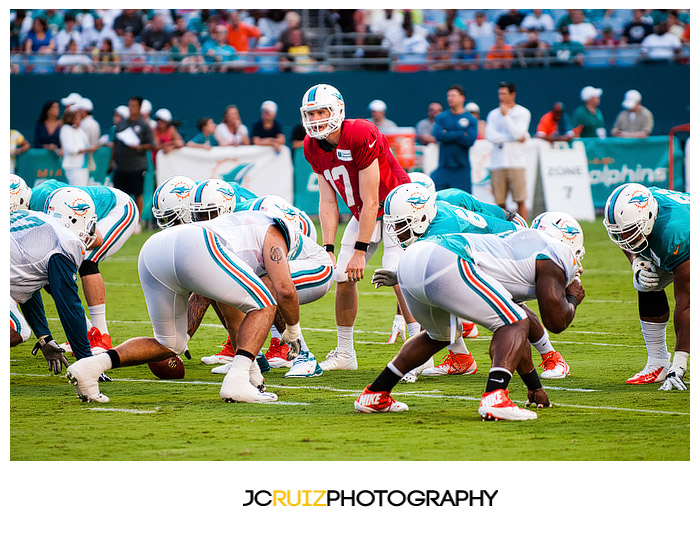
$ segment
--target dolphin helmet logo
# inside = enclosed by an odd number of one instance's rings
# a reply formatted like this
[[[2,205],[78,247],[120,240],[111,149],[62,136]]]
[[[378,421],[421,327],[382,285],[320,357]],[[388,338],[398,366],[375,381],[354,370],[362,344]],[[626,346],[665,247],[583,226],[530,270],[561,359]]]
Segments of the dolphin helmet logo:
[[[576,227],[571,225],[564,221],[557,225],[555,222],[554,226],[561,232],[563,237],[568,241],[573,242],[580,233],[580,232]]]
[[[220,192],[226,201],[229,201],[235,197],[235,193],[229,188],[219,187],[216,191]]]
[[[644,208],[648,205],[649,201],[649,196],[642,192],[636,191],[629,199],[629,203],[635,205],[640,208]]]
[[[429,201],[419,194],[415,193],[410,197],[406,199],[406,202],[410,204],[414,209],[419,209],[423,207]]]
[[[68,208],[72,210],[75,215],[80,216],[85,216],[91,207],[91,205],[80,199],[76,199],[72,204],[66,202],[64,203]]]
[[[186,198],[190,195],[191,187],[184,183],[178,181],[170,191],[170,193],[174,194],[181,200]]]
[[[14,182],[10,182],[10,191],[12,194],[16,194],[20,192],[19,191],[21,187],[21,185],[19,181],[12,181]]]

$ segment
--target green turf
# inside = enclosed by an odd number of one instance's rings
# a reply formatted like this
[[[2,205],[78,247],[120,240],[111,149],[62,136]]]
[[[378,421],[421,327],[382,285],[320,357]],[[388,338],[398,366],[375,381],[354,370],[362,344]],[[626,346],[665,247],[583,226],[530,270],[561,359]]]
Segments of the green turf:
[[[30,356],[32,341],[10,350],[11,460],[690,460],[690,392],[659,392],[658,385],[626,386],[623,381],[643,367],[646,355],[640,329],[628,260],[608,239],[600,220],[584,225],[586,253],[583,281],[587,295],[568,331],[551,337],[573,370],[568,379],[542,381],[556,407],[538,411],[538,420],[525,422],[482,422],[476,411],[487,375],[489,333],[482,327],[479,339],[466,341],[479,366],[477,374],[465,377],[421,378],[416,384],[401,384],[393,391],[396,398],[409,404],[409,413],[368,415],[353,413],[353,400],[395,354],[401,344],[385,345],[396,305],[391,290],[374,290],[366,278],[360,285],[360,307],[355,336],[360,370],[328,372],[314,379],[283,379],[285,368],[266,373],[267,388],[279,395],[279,404],[223,404],[218,397],[222,376],[210,374],[211,367],[199,363],[200,356],[217,352],[226,335],[210,310],[189,347],[195,359],[186,362],[186,378],[174,382],[157,381],[146,365],[111,371],[114,382],[101,386],[112,402],[104,405],[80,403],[66,378],[49,376],[44,359]],[[139,249],[149,234],[135,235],[117,255],[100,265],[107,283],[108,317],[114,344],[135,336],[152,335],[135,265]],[[302,324],[307,342],[320,360],[335,344],[333,290],[325,298],[302,308]],[[55,338],[64,340],[51,297],[43,297]],[[527,392],[517,376],[511,383],[511,399],[523,403]],[[667,342],[672,350],[675,339],[670,323]],[[379,255],[370,260],[370,271],[378,266]]]

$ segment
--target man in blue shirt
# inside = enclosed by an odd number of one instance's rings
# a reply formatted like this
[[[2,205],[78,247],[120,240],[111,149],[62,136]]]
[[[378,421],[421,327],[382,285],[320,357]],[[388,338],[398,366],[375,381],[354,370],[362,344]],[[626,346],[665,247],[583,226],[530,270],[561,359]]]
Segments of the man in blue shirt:
[[[440,146],[438,166],[431,175],[437,190],[455,187],[471,193],[471,182],[469,156],[469,150],[477,137],[477,121],[472,114],[465,109],[465,92],[463,87],[455,84],[448,89],[447,94],[448,110],[436,116],[433,134]]]

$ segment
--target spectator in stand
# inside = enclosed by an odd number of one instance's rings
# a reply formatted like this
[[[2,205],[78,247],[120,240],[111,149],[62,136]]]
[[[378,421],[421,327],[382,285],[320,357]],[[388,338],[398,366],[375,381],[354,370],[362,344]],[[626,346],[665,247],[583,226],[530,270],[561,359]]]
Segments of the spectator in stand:
[[[304,36],[301,28],[294,28],[288,35],[288,41],[281,51],[284,55],[279,56],[280,70],[284,71],[301,72],[310,72],[316,69],[316,61],[311,55],[311,49],[309,45],[304,43]]]
[[[543,64],[542,60],[548,53],[549,45],[540,39],[538,30],[534,29],[530,29],[527,33],[527,40],[520,42],[515,49],[516,54],[522,67],[529,67],[540,66]]]
[[[270,100],[265,100],[261,106],[261,119],[255,122],[251,128],[251,137],[253,145],[257,145],[272,146],[277,153],[280,149],[284,145],[286,140],[281,127],[276,118],[278,108],[276,103]]]
[[[104,38],[99,49],[93,49],[92,56],[96,67],[96,71],[102,73],[119,73],[121,70],[121,65],[119,55],[115,50],[111,38]]]
[[[525,16],[520,26],[521,31],[536,30],[540,32],[546,32],[553,31],[555,27],[554,21],[550,14],[543,13],[543,9],[533,9],[531,13]]]
[[[622,36],[620,41],[622,45],[631,44],[639,44],[643,41],[645,37],[653,33],[654,30],[652,24],[647,21],[644,17],[644,10],[640,9],[633,9],[633,18],[624,28]]]
[[[404,20],[404,16],[400,10],[388,9],[373,9],[370,16],[369,27],[370,32],[376,34],[385,35],[400,31]]]
[[[72,73],[93,72],[93,67],[91,58],[85,54],[79,52],[78,45],[75,41],[70,40],[66,52],[59,57],[56,62],[56,68],[57,72],[68,72]]]
[[[580,96],[582,103],[574,111],[572,115],[572,123],[579,133],[580,137],[593,137],[606,138],[606,133],[603,115],[599,108],[602,89],[590,86],[586,86],[581,91]]]
[[[525,17],[526,16],[517,9],[509,9],[507,12],[499,16],[495,25],[503,31],[514,31],[516,32],[520,30],[520,26]]]
[[[81,33],[77,27],[75,16],[71,14],[67,14],[64,19],[64,28],[56,34],[55,38],[56,46],[56,51],[60,54],[67,51],[70,41],[75,41],[77,47],[76,53],[82,49],[82,37]]]
[[[127,72],[138,72],[143,71],[147,60],[145,53],[145,49],[143,45],[135,40],[134,34],[130,31],[126,31],[123,35],[123,44],[121,52],[122,61]]]
[[[417,142],[422,145],[427,145],[430,143],[436,143],[436,140],[434,136],[435,117],[443,111],[442,103],[435,101],[429,103],[427,114],[427,118],[421,120],[415,125],[417,140]]]
[[[261,46],[274,46],[280,40],[280,36],[287,26],[285,19],[285,10],[279,9],[261,10],[261,17],[257,22],[257,26],[261,33],[261,36],[258,43]]]
[[[579,9],[575,9],[571,11],[571,18],[572,22],[567,26],[570,33],[570,37],[572,41],[580,43],[585,46],[589,46],[592,45],[598,34],[597,30],[593,24],[586,19],[583,10]]]
[[[572,126],[571,120],[568,115],[564,111],[564,104],[560,102],[555,102],[551,110],[542,116],[536,128],[536,137],[546,140],[550,142],[561,141],[569,142],[575,137],[576,133]]]
[[[228,71],[230,67],[229,63],[238,60],[238,56],[236,50],[232,46],[228,44],[228,36],[229,30],[227,25],[219,24],[213,34],[214,39],[206,42],[202,48],[202,53],[206,62],[211,65],[216,64],[216,68],[221,72]]]
[[[569,26],[565,26],[560,29],[561,41],[555,42],[552,46],[552,53],[555,59],[552,63],[553,66],[563,67],[564,66],[582,66],[584,63],[584,46],[579,42],[572,40],[570,35]]]
[[[18,130],[10,129],[10,173],[15,173],[16,157],[25,152],[31,148],[30,144],[22,134]]]
[[[112,26],[115,32],[122,38],[126,32],[130,32],[135,36],[139,36],[144,30],[143,18],[140,10],[132,9],[124,9],[121,14],[115,18]]]
[[[506,43],[504,32],[499,29],[496,33],[496,40],[493,46],[489,48],[484,65],[484,69],[509,69],[512,65],[514,57],[513,46]]]
[[[571,16],[574,10],[575,9],[567,9],[567,14],[563,16],[557,21],[556,28],[559,30],[564,27],[567,26],[572,23],[572,16]]]
[[[641,44],[641,52],[645,62],[651,63],[672,61],[678,56],[682,48],[682,44],[679,38],[675,35],[667,31],[667,22],[659,22],[654,28],[654,33],[645,37]]]
[[[206,23],[204,29],[196,33],[199,41],[203,49],[209,44],[216,43],[215,39],[215,35],[217,31],[217,28],[220,24],[218,19],[215,15],[211,15],[206,19]]]
[[[176,15],[173,20],[174,20],[174,26],[171,35],[175,37],[180,40],[187,30],[187,24],[185,18],[180,15]]]
[[[456,67],[458,69],[464,69],[475,70],[479,68],[479,58],[480,58],[475,40],[469,34],[463,34],[460,47],[457,53],[457,57],[458,63]]]
[[[156,14],[140,35],[140,40],[147,51],[162,51],[170,41],[171,33],[166,29],[162,15]]]
[[[242,52],[247,53],[251,48],[255,48],[257,42],[261,35],[260,31],[257,27],[241,21],[241,17],[238,10],[232,10],[229,15],[227,40],[229,45],[233,47],[238,53]]]
[[[468,33],[475,41],[479,41],[480,38],[489,38],[493,36],[495,26],[492,22],[488,20],[484,11],[478,11],[475,15],[475,20],[468,25]]]
[[[395,48],[392,48],[392,53],[399,54],[402,61],[423,63],[427,61],[427,55],[429,48],[429,42],[427,38],[427,31],[420,26],[414,24],[412,20],[410,11],[405,11],[404,16],[404,23],[402,26],[402,32],[399,39],[395,40]]]
[[[91,51],[96,48],[99,48],[105,39],[107,38],[111,39],[115,51],[120,52],[123,46],[123,40],[112,28],[105,24],[103,19],[97,16],[94,20],[94,25],[89,28],[83,30],[83,46],[86,51]]]
[[[454,69],[458,54],[458,47],[453,47],[449,41],[449,35],[445,29],[438,27],[430,36],[430,44],[428,52],[429,68],[433,70]]]
[[[33,18],[32,29],[27,35],[24,45],[24,49],[26,53],[45,54],[51,54],[55,51],[56,47],[55,41],[51,32],[48,28],[47,21],[41,17]]]
[[[473,117],[477,120],[477,140],[481,139],[485,139],[485,132],[486,124],[485,120],[480,119],[480,108],[477,103],[472,101],[466,104],[465,108],[467,112],[471,113]]]
[[[681,38],[682,43],[689,44],[690,42],[690,23],[686,23],[683,34]]]
[[[35,127],[33,147],[48,149],[55,152],[60,156],[60,144],[59,131],[62,123],[59,114],[60,110],[58,101],[50,100],[44,103]]]
[[[14,12],[16,16],[11,20],[10,27],[10,53],[17,52],[24,49],[23,47],[27,32],[25,26],[31,19],[27,15],[27,10],[23,9],[18,9]]]
[[[595,22],[597,28],[603,32],[606,28],[610,28],[615,38],[619,38],[623,32],[627,21],[621,16],[617,10],[613,9],[606,9],[603,16]]]
[[[447,89],[447,102],[450,109],[436,115],[433,135],[440,146],[438,166],[431,174],[436,190],[451,188],[458,188],[471,193],[471,175],[469,159],[469,151],[477,136],[477,120],[464,108],[465,98],[465,92],[463,86],[455,85]]]
[[[234,105],[230,105],[226,107],[221,123],[215,127],[214,135],[217,141],[219,146],[229,146],[250,145],[249,133],[247,127],[242,123],[238,107]]]
[[[517,93],[515,85],[511,82],[501,82],[498,87],[499,107],[491,111],[487,117],[486,138],[494,144],[490,166],[491,184],[495,201],[500,206],[505,209],[507,193],[510,191],[514,202],[517,204],[517,212],[527,222],[528,216],[526,203],[527,195],[525,172],[526,162],[525,143],[529,138],[528,130],[530,125],[531,115],[530,111],[515,102]]]
[[[156,153],[161,150],[165,154],[184,146],[184,142],[175,125],[174,124],[171,112],[165,108],[161,108],[155,112],[156,123],[156,127],[153,132],[154,148],[152,155],[154,166],[156,162]]]
[[[206,69],[204,59],[201,53],[201,47],[198,40],[192,31],[187,30],[183,34],[177,47],[180,57],[180,71],[193,73],[196,72],[204,72]],[[171,52],[172,55],[172,47]]]
[[[462,20],[458,18],[458,9],[445,9],[445,21],[437,26],[435,30],[435,34],[440,33],[446,36],[449,47],[452,50],[459,48],[462,37],[467,30],[466,26]]]
[[[386,117],[387,104],[383,100],[375,99],[369,103],[368,109],[370,113],[370,118],[367,120],[374,123],[382,134],[390,133],[393,130],[398,128],[396,123]]]
[[[301,27],[301,16],[295,11],[288,11],[285,15],[285,29],[281,32],[279,40],[276,46],[279,51],[284,50],[290,46],[290,36],[293,31],[298,29],[302,31],[302,43],[309,46],[309,42]]]
[[[649,136],[653,130],[654,120],[653,115],[650,110],[643,106],[641,93],[634,89],[626,91],[622,105],[623,109],[618,115],[610,134],[615,137],[630,138],[645,138]]]
[[[681,41],[685,30],[685,26],[680,20],[678,16],[678,12],[675,10],[669,10],[668,15],[666,21],[668,32],[674,35],[680,39]]]
[[[602,30],[601,35],[595,40],[593,44],[594,46],[609,47],[613,47],[619,45],[619,41],[615,37],[613,28],[609,26],[605,26]]]
[[[51,9],[47,9],[32,13],[34,18],[41,17],[47,22],[48,30],[55,36],[63,27],[64,23],[63,10]]]
[[[70,186],[87,186],[89,181],[89,173],[86,155],[90,154],[96,150],[98,146],[90,146],[84,131],[80,128],[81,114],[72,107],[63,112],[63,125],[60,130],[59,136],[63,153],[63,157],[61,165],[65,173],[66,180]]]
[[[220,146],[214,134],[217,126],[211,118],[207,117],[202,117],[197,122],[197,128],[199,132],[190,140],[186,144],[187,147],[201,148],[209,150],[213,147]]]

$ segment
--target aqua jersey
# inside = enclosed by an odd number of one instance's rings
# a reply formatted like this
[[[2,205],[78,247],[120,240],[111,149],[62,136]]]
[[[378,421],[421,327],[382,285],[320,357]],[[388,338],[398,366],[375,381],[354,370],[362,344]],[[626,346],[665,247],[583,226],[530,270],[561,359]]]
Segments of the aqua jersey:
[[[437,214],[422,236],[417,239],[420,240],[429,237],[455,233],[498,234],[512,232],[520,228],[513,223],[484,214],[479,214],[443,201],[436,201]]]
[[[507,215],[505,211],[497,205],[492,204],[480,201],[467,192],[457,188],[446,188],[448,189],[439,190],[436,195],[437,199],[470,211],[488,215],[500,219],[506,219]]]
[[[233,182],[228,183],[233,187],[236,194],[236,202],[238,203],[257,198],[259,196],[243,187],[240,184]]]
[[[109,187],[97,186],[74,186],[89,194],[95,204],[96,214],[98,221],[104,218],[116,205],[116,195]],[[58,188],[71,186],[66,183],[55,179],[51,179],[42,183],[32,190],[32,196],[30,200],[30,210],[43,211],[47,198]]]
[[[306,212],[295,207],[291,207],[298,216],[299,216],[302,227],[301,231],[303,235],[316,239],[316,231],[313,222]],[[234,212],[238,212],[248,210],[258,211],[265,200],[265,196],[261,197],[256,197],[236,204]]]
[[[648,238],[649,246],[639,254],[651,259],[661,268],[670,272],[690,258],[690,194],[686,193],[651,187],[651,191],[658,204],[658,215],[652,231]]]

